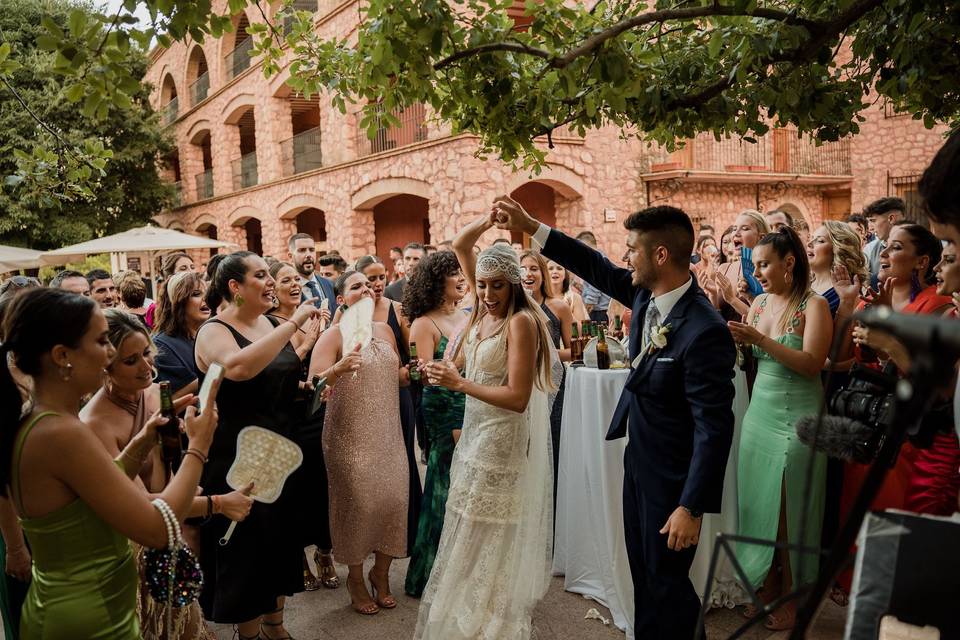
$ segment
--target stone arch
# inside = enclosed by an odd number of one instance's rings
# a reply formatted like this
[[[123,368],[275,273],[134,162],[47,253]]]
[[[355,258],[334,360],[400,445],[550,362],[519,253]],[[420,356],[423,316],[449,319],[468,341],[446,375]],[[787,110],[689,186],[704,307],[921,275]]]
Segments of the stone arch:
[[[303,193],[289,196],[277,205],[276,211],[280,212],[279,218],[283,220],[293,220],[305,209],[312,208],[325,211],[322,200],[318,195]]]
[[[210,85],[211,73],[211,69],[202,45],[195,42],[190,47],[184,72],[184,86],[190,94],[190,106],[193,106],[207,97]],[[193,89],[193,85],[205,73],[207,78],[205,90],[199,92]]]
[[[207,213],[203,213],[196,218],[193,222],[192,225],[195,230],[199,232],[203,229],[209,226],[218,227],[218,220],[211,214]]]
[[[580,199],[585,191],[584,179],[580,175],[565,166],[557,164],[548,164],[539,175],[532,175],[516,174],[508,184],[507,193],[511,193],[526,184],[532,182],[536,182],[548,185],[567,200]]]
[[[236,227],[242,227],[245,223],[251,219],[256,219],[260,220],[263,214],[260,210],[249,205],[241,205],[230,213],[227,217],[228,225]]]
[[[172,73],[166,71],[162,77],[160,97],[160,106],[162,108],[173,100],[178,98],[177,86]]]
[[[204,119],[193,122],[188,130],[186,138],[192,144],[199,144],[201,137],[205,134],[210,136],[211,130],[211,125],[209,121]]]
[[[239,94],[230,100],[221,112],[221,119],[225,124],[234,125],[238,124],[241,117],[250,109],[256,110],[256,98],[253,94],[247,93]]]
[[[389,177],[377,180],[366,185],[353,194],[351,198],[351,205],[354,210],[371,210],[377,205],[394,196],[407,194],[415,196],[428,200],[432,200],[432,189],[429,183],[417,179],[402,177]]]
[[[220,49],[219,58],[222,62],[222,77],[224,83],[231,81],[250,66],[249,51],[248,46],[243,47],[246,52],[238,55],[238,47],[246,41],[252,39],[247,29],[251,23],[245,11],[240,11],[232,17],[233,28],[220,39]]]

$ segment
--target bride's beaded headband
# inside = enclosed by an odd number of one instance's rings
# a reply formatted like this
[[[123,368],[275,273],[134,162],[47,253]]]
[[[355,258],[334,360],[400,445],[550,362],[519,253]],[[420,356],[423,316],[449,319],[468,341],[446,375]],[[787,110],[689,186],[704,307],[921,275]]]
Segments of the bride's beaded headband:
[[[504,243],[498,243],[481,252],[478,257],[476,267],[476,278],[493,278],[501,276],[512,283],[517,284],[521,283],[521,267],[515,251],[511,246]]]

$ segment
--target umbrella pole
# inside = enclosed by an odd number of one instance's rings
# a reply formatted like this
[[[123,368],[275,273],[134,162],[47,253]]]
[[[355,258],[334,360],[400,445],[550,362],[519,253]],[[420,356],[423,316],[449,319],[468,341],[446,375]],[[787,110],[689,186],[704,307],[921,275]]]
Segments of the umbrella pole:
[[[154,251],[147,251],[148,259],[148,263],[154,288],[153,293],[153,298],[155,302],[159,299],[159,280],[157,276],[154,259]]]

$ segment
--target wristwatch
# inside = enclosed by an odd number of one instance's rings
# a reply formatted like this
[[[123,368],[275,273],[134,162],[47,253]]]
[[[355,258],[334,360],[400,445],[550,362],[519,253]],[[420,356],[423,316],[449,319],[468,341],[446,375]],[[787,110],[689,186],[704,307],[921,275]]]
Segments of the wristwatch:
[[[695,510],[685,506],[681,505],[681,506],[692,518],[697,519],[703,517],[703,512]]]

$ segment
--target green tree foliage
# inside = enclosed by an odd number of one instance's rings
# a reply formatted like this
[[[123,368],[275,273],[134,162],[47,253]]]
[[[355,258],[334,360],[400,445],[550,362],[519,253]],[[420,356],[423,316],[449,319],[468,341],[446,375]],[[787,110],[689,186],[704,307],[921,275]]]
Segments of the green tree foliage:
[[[418,102],[426,103],[457,132],[472,132],[481,136],[481,153],[496,153],[506,160],[537,166],[544,156],[534,141],[563,124],[579,132],[606,125],[669,146],[702,130],[751,140],[776,124],[789,124],[826,142],[857,132],[862,112],[872,101],[885,98],[930,126],[937,122],[957,123],[960,110],[960,3],[928,0],[604,0],[575,3],[569,0],[525,0],[525,26],[507,14],[513,0],[364,0],[358,4],[363,18],[358,30],[343,40],[324,40],[316,34],[310,14],[285,7],[272,23],[255,23],[250,28],[263,72],[268,76],[289,69],[291,87],[309,94],[327,92],[341,110],[351,101],[365,105],[363,123],[373,135],[379,114]],[[122,101],[131,80],[123,66],[112,62],[137,41],[142,47],[154,37],[163,45],[185,38],[217,37],[230,28],[229,16],[214,13],[209,0],[126,0],[116,16],[100,16],[97,29],[110,28],[106,39],[91,38],[88,25],[60,33],[51,28],[41,46],[56,52],[63,69],[77,77],[68,97],[92,113]],[[248,8],[252,16],[270,15],[266,0],[228,0],[227,14]],[[150,28],[131,28],[129,12],[144,5],[152,17]],[[92,63],[102,71],[96,82],[78,72]],[[286,16],[293,17],[288,28],[277,28]]]
[[[53,248],[143,224],[170,202],[171,190],[158,176],[158,158],[172,148],[148,102],[149,88],[140,82],[147,68],[143,49],[132,47],[116,59],[131,80],[110,99],[98,100],[95,114],[76,98],[81,91],[75,87],[101,82],[96,55],[74,73],[64,73],[57,65],[64,52],[49,52],[51,32],[74,33],[87,26],[102,40],[105,32],[91,7],[60,0],[3,0],[0,23],[3,45],[10,54],[0,64],[11,63],[0,81],[0,176],[6,176],[0,195],[0,244],[26,245],[36,248]]]

